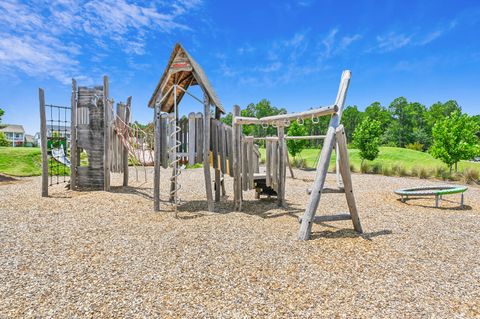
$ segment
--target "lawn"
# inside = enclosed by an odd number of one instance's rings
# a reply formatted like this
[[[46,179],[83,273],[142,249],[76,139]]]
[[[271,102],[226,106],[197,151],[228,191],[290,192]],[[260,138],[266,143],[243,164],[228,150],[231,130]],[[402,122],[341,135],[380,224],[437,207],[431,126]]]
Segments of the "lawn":
[[[7,175],[23,177],[28,176],[41,176],[41,152],[40,148],[24,147],[0,147],[0,172]],[[69,168],[57,163],[52,159],[50,159],[49,166],[49,170],[58,171],[58,175],[69,175],[70,173]]]
[[[2,173],[13,176],[36,176],[41,175],[41,152],[40,148],[14,147],[0,147],[0,173]]]
[[[417,169],[424,168],[429,170],[433,170],[439,167],[447,168],[448,167],[439,160],[434,158],[428,153],[403,148],[389,147],[381,147],[379,157],[373,161],[367,161],[371,166],[380,165],[383,167],[391,167],[395,165],[401,166],[410,172],[413,168]],[[320,149],[304,149],[301,154],[296,156],[306,160],[308,167],[315,167],[315,164],[320,152]],[[350,164],[352,164],[355,171],[359,171],[361,160],[358,149],[349,149]],[[458,166],[459,172],[468,167],[480,170],[480,163],[474,163],[465,161],[461,161]],[[332,156],[330,168],[333,169],[333,164],[335,160],[335,152]],[[265,155],[265,150],[261,149],[262,157],[263,159]]]

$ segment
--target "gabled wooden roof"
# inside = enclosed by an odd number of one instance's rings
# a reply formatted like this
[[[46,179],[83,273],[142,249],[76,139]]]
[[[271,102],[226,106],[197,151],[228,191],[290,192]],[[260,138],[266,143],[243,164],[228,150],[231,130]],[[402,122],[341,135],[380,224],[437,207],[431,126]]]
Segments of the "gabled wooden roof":
[[[225,113],[222,105],[214,91],[210,83],[203,70],[200,66],[178,42],[174,48],[169,60],[166,68],[148,104],[149,107],[153,108],[161,90],[162,90],[162,97],[168,94],[164,99],[161,106],[161,110],[164,112],[171,112],[174,105],[174,93],[172,88],[175,83],[186,90],[193,85],[200,85],[202,91],[208,95],[210,102],[222,112]],[[177,105],[180,103],[185,93],[182,90],[178,88],[176,93],[177,95]]]

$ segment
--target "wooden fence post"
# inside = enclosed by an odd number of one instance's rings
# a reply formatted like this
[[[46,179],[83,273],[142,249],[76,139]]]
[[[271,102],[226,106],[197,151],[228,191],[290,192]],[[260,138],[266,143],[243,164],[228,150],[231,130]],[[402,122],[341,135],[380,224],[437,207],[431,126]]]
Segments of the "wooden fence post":
[[[109,104],[108,106],[109,100],[108,101],[109,93],[109,81],[108,76],[103,76],[103,96],[104,118],[104,155],[103,159],[104,179],[104,191],[109,191],[110,187],[110,131],[110,117]]]
[[[123,185],[124,187],[128,186],[129,176],[129,158],[128,147],[124,145],[123,146]],[[131,102],[132,98],[131,96],[127,98],[127,99],[125,111],[125,115],[124,122],[125,120],[125,125],[129,125],[130,120],[131,106]],[[125,137],[127,144],[128,144],[130,136],[129,135],[130,130],[129,132],[128,126],[123,133],[123,134],[127,133],[127,136]]]
[[[155,135],[154,136],[154,196],[154,211],[160,211],[160,176],[161,154],[161,120],[161,103],[155,103],[154,112],[155,127],[154,130]],[[160,92],[159,97],[157,98],[160,102],[162,93]],[[165,132],[165,130],[162,131]]]
[[[285,148],[286,142],[285,144],[284,126],[280,124],[277,128],[278,136],[278,158],[279,170],[278,187],[277,194],[278,206],[283,207],[285,206],[285,197],[286,167],[285,163],[286,159]]]
[[[47,133],[46,121],[45,104],[45,98],[43,89],[39,88],[39,98],[40,120],[41,142],[42,164],[42,197],[48,197],[48,166]]]
[[[207,196],[208,210],[212,212],[214,211],[214,204],[212,190],[212,186],[210,168],[210,122],[211,116],[210,107],[210,103],[208,95],[204,92],[204,150],[203,163],[205,179],[206,195]]]
[[[77,131],[77,87],[76,80],[72,78],[71,109],[70,140],[70,189],[75,191],[76,187],[77,159],[77,139],[76,135]]]
[[[233,117],[232,142],[233,165],[234,187],[234,211],[242,211],[242,190],[241,167],[241,125],[235,123],[235,117],[240,116],[240,108],[237,104],[233,108]]]

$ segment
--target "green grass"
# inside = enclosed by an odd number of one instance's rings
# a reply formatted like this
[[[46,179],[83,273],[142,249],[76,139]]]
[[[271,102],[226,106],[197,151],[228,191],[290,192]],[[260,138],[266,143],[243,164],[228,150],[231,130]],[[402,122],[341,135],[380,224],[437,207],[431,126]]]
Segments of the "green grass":
[[[40,148],[14,147],[0,147],[0,173],[2,173],[13,176],[36,176],[41,175],[41,153]]]
[[[24,177],[27,176],[41,176],[41,152],[40,148],[20,147],[0,147],[0,173],[12,176]],[[52,159],[50,159],[49,166],[50,171],[50,163],[52,164],[54,175],[69,175],[70,173],[69,168],[57,163]]]
[[[403,148],[389,147],[381,147],[379,157],[373,161],[367,161],[371,166],[380,165],[383,167],[390,167],[397,165],[404,167],[410,174],[413,169],[419,169],[424,168],[429,170],[433,170],[439,167],[448,168],[446,165],[439,160],[434,158],[428,153]],[[307,163],[307,166],[313,168],[321,150],[319,149],[304,149],[299,156],[305,159]],[[350,164],[353,165],[355,171],[360,171],[360,166],[361,160],[358,149],[349,149],[349,154]],[[463,171],[466,168],[470,168],[480,170],[480,163],[474,163],[465,161],[461,161],[458,165],[459,171]],[[334,169],[335,153],[333,153],[330,163],[330,169]],[[265,158],[265,150],[261,149],[262,158]]]

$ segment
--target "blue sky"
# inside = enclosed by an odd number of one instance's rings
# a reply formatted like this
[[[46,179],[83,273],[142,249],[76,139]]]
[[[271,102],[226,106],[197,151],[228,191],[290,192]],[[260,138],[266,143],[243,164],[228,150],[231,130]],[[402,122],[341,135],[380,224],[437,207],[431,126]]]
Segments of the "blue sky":
[[[145,123],[151,119],[153,113],[146,106],[175,43],[180,42],[203,67],[228,112],[235,103],[243,106],[267,97],[275,106],[284,107],[291,112],[333,103],[342,69],[351,69],[353,74],[347,105],[358,105],[362,110],[374,100],[386,105],[399,96],[428,105],[440,100],[456,99],[465,111],[471,114],[480,114],[480,1],[455,0],[449,1],[328,1],[299,0],[285,1],[231,1],[183,0],[157,1],[95,0],[80,2],[68,0],[30,1],[2,0],[0,4],[0,107],[7,112],[2,122],[23,124],[28,133],[35,133],[39,128],[38,87],[45,88],[47,103],[69,105],[71,77],[75,77],[80,85],[101,84],[103,74],[110,75],[111,95],[118,103],[133,95],[133,118]],[[182,114],[202,108],[191,99],[186,99],[181,107]]]

